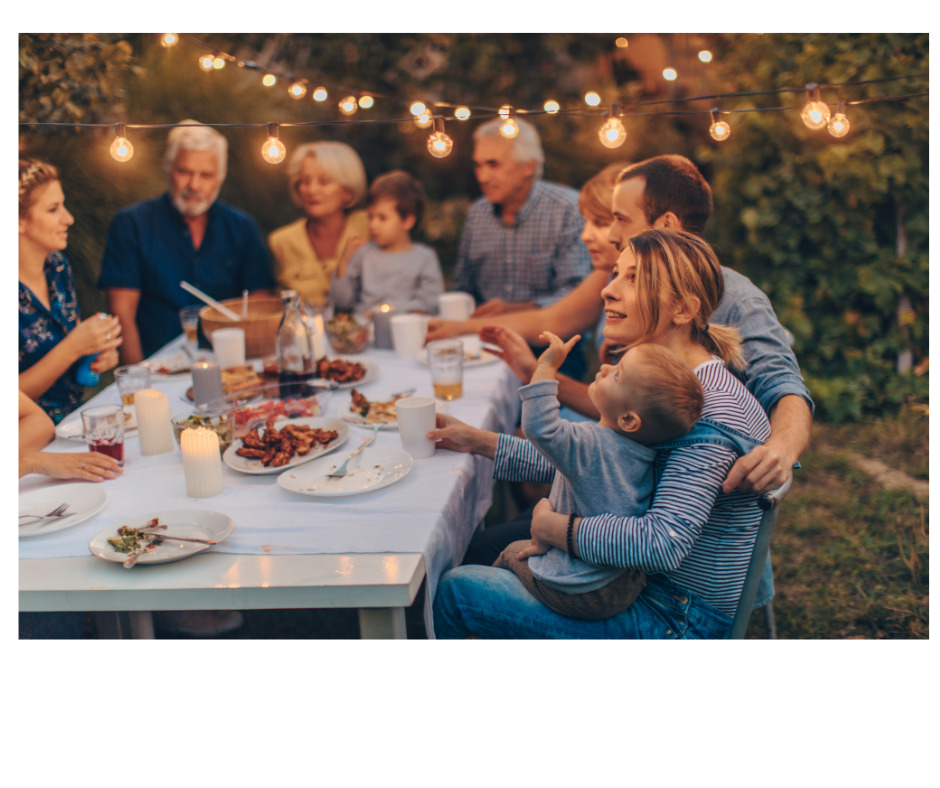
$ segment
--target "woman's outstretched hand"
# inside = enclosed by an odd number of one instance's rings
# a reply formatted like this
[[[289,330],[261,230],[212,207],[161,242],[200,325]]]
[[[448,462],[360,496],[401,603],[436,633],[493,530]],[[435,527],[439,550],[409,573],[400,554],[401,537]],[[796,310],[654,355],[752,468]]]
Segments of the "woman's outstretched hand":
[[[501,348],[501,352],[496,353],[510,368],[523,383],[529,383],[537,365],[537,359],[523,336],[514,330],[509,328],[498,326],[486,326],[479,331],[479,335],[482,341]]]

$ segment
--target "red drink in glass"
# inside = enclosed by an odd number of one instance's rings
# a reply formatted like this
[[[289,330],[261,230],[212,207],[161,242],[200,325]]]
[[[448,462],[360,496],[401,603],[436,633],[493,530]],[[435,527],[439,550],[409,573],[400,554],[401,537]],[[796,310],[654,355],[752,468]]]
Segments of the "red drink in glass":
[[[89,441],[89,447],[90,451],[105,454],[113,458],[122,466],[124,463],[123,440],[116,442],[111,439],[93,439]]]

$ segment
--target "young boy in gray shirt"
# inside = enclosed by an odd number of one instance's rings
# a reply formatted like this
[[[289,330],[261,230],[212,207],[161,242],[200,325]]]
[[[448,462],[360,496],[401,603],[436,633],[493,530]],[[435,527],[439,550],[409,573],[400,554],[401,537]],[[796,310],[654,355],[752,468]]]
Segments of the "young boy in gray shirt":
[[[535,448],[558,470],[548,497],[555,511],[586,515],[615,511],[624,515],[642,515],[650,505],[653,489],[653,462],[657,452],[649,445],[671,441],[689,432],[701,415],[704,399],[702,385],[691,369],[667,348],[649,343],[630,348],[616,365],[603,365],[589,389],[589,396],[601,415],[598,422],[568,422],[559,416],[557,371],[578,336],[566,343],[548,331],[540,337],[551,344],[540,357],[530,383],[520,388],[523,432]],[[645,575],[639,570],[597,566],[574,557],[560,548],[541,546],[533,540],[514,542],[505,549],[494,565],[514,571],[530,592],[556,613],[589,620],[609,617],[627,609],[645,585]]]

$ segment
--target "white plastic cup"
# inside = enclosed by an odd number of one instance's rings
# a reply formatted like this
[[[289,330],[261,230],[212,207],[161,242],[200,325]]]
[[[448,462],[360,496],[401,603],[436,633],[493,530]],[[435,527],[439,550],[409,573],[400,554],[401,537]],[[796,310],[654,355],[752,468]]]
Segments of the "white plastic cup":
[[[435,399],[430,397],[407,397],[396,402],[396,410],[399,432],[403,448],[415,459],[427,458],[434,454],[436,446],[435,442],[427,438],[427,433],[436,428],[435,413]]]
[[[463,321],[469,319],[475,308],[475,302],[472,296],[468,293],[455,291],[442,294],[438,298],[439,317],[444,320]]]
[[[213,331],[211,339],[214,353],[220,369],[227,369],[233,367],[245,365],[245,333],[243,328],[225,328]]]
[[[427,333],[428,317],[414,314],[394,315],[390,320],[393,347],[399,358],[411,360],[416,358],[423,349]]]

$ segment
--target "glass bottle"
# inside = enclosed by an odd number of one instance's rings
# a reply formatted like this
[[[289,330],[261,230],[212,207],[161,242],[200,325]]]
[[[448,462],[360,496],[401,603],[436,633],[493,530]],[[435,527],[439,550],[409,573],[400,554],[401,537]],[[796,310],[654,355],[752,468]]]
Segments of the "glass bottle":
[[[305,378],[310,378],[314,371],[314,364],[310,331],[302,316],[299,295],[295,290],[284,290],[281,295],[284,310],[279,326],[276,339],[277,362],[282,396],[301,396],[305,387],[300,381]]]

